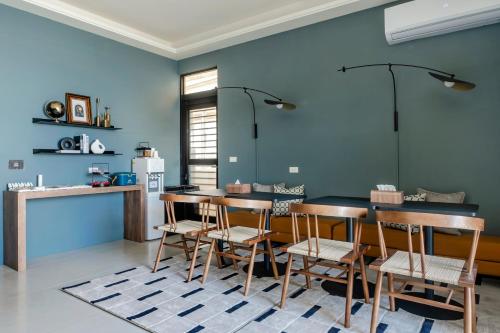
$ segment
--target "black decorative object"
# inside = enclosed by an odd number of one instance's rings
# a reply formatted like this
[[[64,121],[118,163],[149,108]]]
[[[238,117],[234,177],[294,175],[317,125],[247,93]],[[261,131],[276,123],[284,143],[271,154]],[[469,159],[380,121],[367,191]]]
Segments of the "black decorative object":
[[[269,105],[276,107],[278,109],[288,111],[293,110],[297,107],[295,104],[287,102],[280,98],[274,95],[264,91],[257,89],[245,87],[235,86],[226,86],[224,87],[216,87],[217,90],[231,89],[235,89],[240,90],[250,98],[252,107],[253,115],[253,126],[252,128],[254,141],[255,167],[255,181],[258,182],[258,166],[257,149],[258,127],[256,120],[256,111],[254,99],[251,92],[259,93],[265,95],[273,99],[265,99],[264,102]]]
[[[349,70],[370,67],[386,67],[391,75],[393,86],[393,114],[394,130],[396,138],[396,171],[397,169],[396,180],[397,186],[399,189],[400,181],[400,155],[399,132],[399,116],[397,108],[397,95],[395,75],[393,69],[395,67],[402,67],[427,70],[430,76],[442,82],[445,87],[460,91],[466,91],[474,89],[476,85],[473,83],[456,79],[454,74],[428,67],[415,65],[405,64],[381,63],[370,64],[347,67],[344,66],[337,71],[345,72]]]
[[[57,123],[59,122],[59,118],[62,118],[65,114],[65,107],[63,103],[58,101],[53,100],[46,103],[44,107],[44,114],[49,118],[53,120]]]
[[[75,150],[76,148],[76,143],[74,139],[69,137],[65,137],[61,139],[60,139],[58,143],[59,148],[62,150]]]

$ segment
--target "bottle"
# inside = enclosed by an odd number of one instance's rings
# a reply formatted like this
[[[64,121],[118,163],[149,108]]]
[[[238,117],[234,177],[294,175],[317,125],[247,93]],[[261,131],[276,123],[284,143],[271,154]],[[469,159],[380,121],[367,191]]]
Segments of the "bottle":
[[[109,114],[110,107],[108,106],[106,106],[105,109],[106,110],[104,114],[104,127],[108,128],[111,127],[111,123],[110,112]]]

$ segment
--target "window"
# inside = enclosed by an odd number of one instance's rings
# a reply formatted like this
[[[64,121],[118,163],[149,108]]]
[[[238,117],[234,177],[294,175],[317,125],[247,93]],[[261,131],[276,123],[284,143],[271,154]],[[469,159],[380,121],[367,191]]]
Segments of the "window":
[[[197,185],[202,190],[216,189],[218,184],[217,168],[218,164],[217,151],[217,89],[217,69],[211,69],[181,76],[181,119],[182,151],[181,180],[182,184]]]
[[[217,86],[217,69],[211,69],[213,70],[208,70],[186,75],[183,78],[182,83],[183,87],[182,90],[184,95],[191,94],[205,91],[214,90]]]

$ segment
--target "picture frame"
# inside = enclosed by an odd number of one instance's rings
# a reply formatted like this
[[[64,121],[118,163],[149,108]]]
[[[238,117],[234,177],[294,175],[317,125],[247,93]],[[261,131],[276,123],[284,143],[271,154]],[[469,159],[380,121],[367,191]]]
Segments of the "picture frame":
[[[67,123],[74,123],[81,124],[92,125],[92,117],[91,104],[90,97],[76,94],[72,93],[66,93],[66,97]]]

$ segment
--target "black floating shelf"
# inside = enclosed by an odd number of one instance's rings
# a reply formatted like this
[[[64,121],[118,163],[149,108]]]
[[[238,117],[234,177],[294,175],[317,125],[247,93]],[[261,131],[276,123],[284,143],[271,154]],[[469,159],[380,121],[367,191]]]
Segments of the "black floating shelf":
[[[80,153],[60,153],[56,152],[60,149],[33,149],[33,154],[45,154],[49,155],[68,156],[80,156],[84,155],[101,156],[115,156],[124,155],[120,153],[116,153],[113,151],[106,151],[102,154],[96,154],[90,153],[86,154]]]
[[[61,126],[77,127],[82,128],[89,128],[103,130],[120,130],[123,128],[113,127],[99,127],[91,125],[72,123],[68,123],[65,121],[61,121],[57,122],[53,120],[49,119],[39,118],[33,118],[32,121],[33,123],[38,124],[52,125]]]

